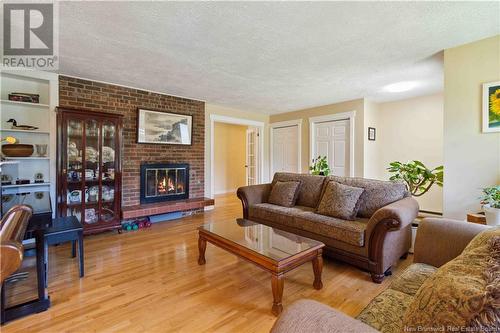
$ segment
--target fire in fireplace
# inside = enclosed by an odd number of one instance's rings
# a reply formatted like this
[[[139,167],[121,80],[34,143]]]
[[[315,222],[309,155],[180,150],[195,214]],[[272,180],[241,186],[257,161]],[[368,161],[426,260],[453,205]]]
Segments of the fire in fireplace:
[[[140,199],[141,204],[164,201],[186,199],[189,197],[189,164],[174,164],[163,163],[159,164],[141,164],[141,186],[140,190],[141,194]]]

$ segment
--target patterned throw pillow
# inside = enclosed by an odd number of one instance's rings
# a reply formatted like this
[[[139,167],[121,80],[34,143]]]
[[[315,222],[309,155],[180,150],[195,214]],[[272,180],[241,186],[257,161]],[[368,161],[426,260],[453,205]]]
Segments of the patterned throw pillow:
[[[331,180],[326,186],[324,192],[317,210],[317,213],[346,220],[354,220],[357,214],[359,207],[359,199],[364,191],[364,188],[353,187],[341,184]]]
[[[403,323],[406,331],[420,330],[427,331],[444,329],[444,331],[479,332],[496,332],[500,326],[500,228],[493,228],[485,231],[476,236],[458,257],[440,267],[434,275],[427,279],[417,292],[413,301],[405,312]]]
[[[284,182],[278,181],[273,184],[268,200],[268,204],[269,203],[285,207],[293,207],[297,199],[298,194],[298,190],[300,186],[300,182],[294,181]]]

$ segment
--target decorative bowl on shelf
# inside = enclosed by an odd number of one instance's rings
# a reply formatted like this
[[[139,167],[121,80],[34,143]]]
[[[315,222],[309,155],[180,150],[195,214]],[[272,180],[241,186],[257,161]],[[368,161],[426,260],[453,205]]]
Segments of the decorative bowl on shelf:
[[[3,154],[8,157],[28,157],[32,155],[34,151],[34,149],[33,145],[27,144],[4,144],[1,148]]]

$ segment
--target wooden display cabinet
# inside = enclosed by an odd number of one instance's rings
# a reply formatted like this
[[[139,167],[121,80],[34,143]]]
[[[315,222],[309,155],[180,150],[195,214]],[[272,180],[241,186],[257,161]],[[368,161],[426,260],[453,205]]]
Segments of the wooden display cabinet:
[[[57,168],[58,172],[57,183],[57,210],[58,216],[74,216],[83,223],[85,235],[108,230],[121,230],[120,216],[121,210],[121,156],[122,116],[114,114],[59,107],[57,115]]]

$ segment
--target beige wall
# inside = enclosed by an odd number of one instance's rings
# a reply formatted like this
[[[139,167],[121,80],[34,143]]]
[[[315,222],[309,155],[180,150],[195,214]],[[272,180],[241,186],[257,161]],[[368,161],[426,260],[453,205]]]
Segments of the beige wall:
[[[205,106],[205,182],[205,195],[210,197],[211,193],[210,185],[211,181],[211,146],[211,121],[210,119],[211,115],[215,115],[236,118],[264,123],[263,137],[264,141],[263,150],[264,155],[263,166],[263,178],[266,183],[269,179],[269,116],[255,111],[245,111],[207,103]]]
[[[246,172],[245,168],[246,158],[246,134],[247,126],[242,126],[216,122],[214,125],[214,189],[216,194],[235,192],[238,187],[246,185]]]
[[[379,104],[365,99],[364,102],[364,131],[363,135],[364,149],[364,163],[363,178],[384,179],[379,171],[380,157],[379,151],[380,147],[378,120],[379,108]],[[368,140],[368,127],[372,127],[376,128],[376,140],[372,141]]]
[[[478,197],[482,188],[500,183],[500,133],[481,133],[482,84],[487,82],[500,81],[500,35],[451,49],[444,50],[444,75],[445,79],[444,104],[444,215],[448,217],[464,219],[467,212],[479,211]]]
[[[271,123],[291,120],[302,119],[302,143],[301,148],[302,156],[302,172],[308,172],[308,168],[312,157],[308,155],[310,150],[309,123],[309,118],[313,117],[352,111],[356,111],[355,124],[355,156],[354,160],[355,168],[354,167],[355,176],[363,176],[364,170],[364,153],[363,148],[364,136],[363,138],[364,128],[363,120],[364,116],[364,103],[363,99],[349,101],[301,110],[285,113],[273,115],[269,118]]]
[[[406,162],[412,160],[420,160],[431,169],[443,164],[443,93],[396,101],[365,106],[365,118],[366,126],[376,127],[376,141],[366,141],[365,154],[365,177],[385,180],[389,179],[389,174],[386,169],[391,161]],[[433,186],[430,191],[421,197],[416,197],[422,210],[442,212],[443,192],[441,187]]]

